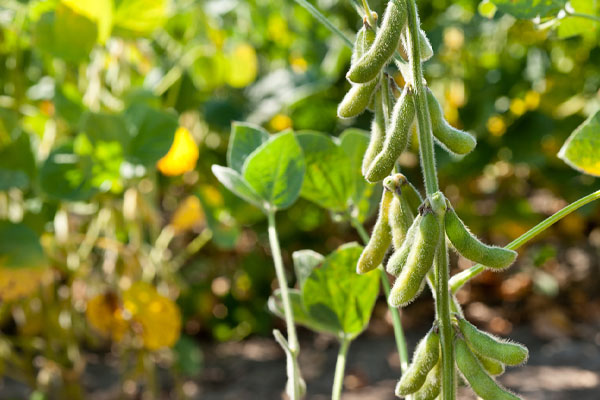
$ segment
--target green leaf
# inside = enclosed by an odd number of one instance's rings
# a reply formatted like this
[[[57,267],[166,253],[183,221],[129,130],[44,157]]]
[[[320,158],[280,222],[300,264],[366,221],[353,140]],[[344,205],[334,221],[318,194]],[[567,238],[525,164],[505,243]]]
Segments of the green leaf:
[[[39,178],[41,188],[51,197],[58,200],[77,201],[81,201],[89,199],[96,191],[91,182],[93,162],[89,156],[82,156],[75,153],[74,148],[74,143],[71,142],[58,147],[53,150],[43,164],[40,170]]]
[[[30,182],[35,176],[36,171],[35,160],[31,147],[29,137],[26,133],[22,132],[17,139],[0,149],[0,190],[7,190],[11,188],[15,188],[24,189],[28,187]]]
[[[242,168],[245,161],[248,156],[261,145],[269,139],[269,134],[259,126],[242,122],[234,122],[232,125],[228,149],[227,156],[227,162],[229,167],[242,174]]]
[[[175,133],[178,127],[178,121],[175,115],[167,112],[157,110],[142,104],[137,104],[129,108],[125,114],[126,119],[133,125],[132,137],[128,144],[126,151],[126,157],[129,162],[136,164],[141,164],[148,167],[154,167],[157,161],[167,153],[172,145]]]
[[[558,156],[573,168],[587,174],[600,177],[600,110],[597,113],[591,116],[578,127],[570,136],[559,151]]]
[[[291,130],[271,136],[269,140],[254,151],[246,160],[242,169],[244,178],[253,189],[274,209],[284,209],[292,205],[299,196],[305,172],[305,162],[302,150]]]
[[[501,11],[512,15],[518,18],[529,19],[537,17],[555,16],[566,4],[567,0],[491,0]]]
[[[62,3],[67,5],[72,9],[80,14],[85,16],[96,23],[98,27],[98,39],[100,43],[104,43],[109,37],[112,26],[113,0],[61,0]]]
[[[597,22],[584,18],[578,17],[570,17],[568,16],[560,20],[557,31],[559,38],[566,38],[587,33],[595,36],[595,31],[598,26],[600,26]],[[596,1],[585,0],[570,0],[571,7],[573,8],[574,12],[596,16],[597,6]]]
[[[263,209],[263,201],[255,191],[244,179],[238,172],[231,168],[216,165],[212,165],[212,171],[219,181],[232,192],[246,201],[262,209]]]
[[[319,332],[328,333],[336,335],[339,331],[339,326],[336,324],[330,324],[315,319],[307,313],[302,302],[302,295],[299,289],[288,289],[295,324],[296,323],[302,325],[314,331]],[[280,289],[278,289],[269,297],[268,304],[269,310],[274,314],[283,319],[285,319],[284,311]]]
[[[353,191],[353,179],[350,160],[345,151],[326,134],[315,132],[305,131],[297,134],[297,139],[305,156],[306,166],[306,172],[301,192],[301,196],[323,207],[336,212],[342,212],[348,210],[348,203]]]
[[[146,36],[150,34],[157,28],[162,25],[166,18],[167,4],[167,0],[115,0],[115,7],[113,17],[113,23],[115,34],[127,37]]]
[[[93,143],[104,142],[118,142],[124,147],[129,143],[130,137],[125,119],[120,115],[115,114],[86,112],[81,118],[80,128]]]
[[[20,223],[16,224],[5,221],[0,221],[0,268],[9,268],[13,269],[26,268],[44,268],[48,266],[48,262],[38,237],[35,232],[25,225]]]
[[[37,47],[55,56],[71,62],[78,62],[87,60],[91,51],[96,43],[97,33],[97,27],[95,23],[85,16],[78,13],[63,3],[59,3],[54,12],[43,14],[37,22],[34,31],[34,41]]]
[[[231,249],[236,245],[240,235],[240,227],[232,217],[228,209],[225,208],[223,203],[224,201],[222,194],[213,187],[209,185],[201,185],[197,190],[196,194],[200,200],[205,215],[207,226],[212,232],[212,242],[222,249]]]
[[[351,175],[354,181],[353,192],[351,200],[355,217],[362,223],[373,214],[378,207],[382,189],[380,185],[375,184],[371,184],[364,179],[362,175],[361,169],[363,157],[369,143],[369,133],[362,130],[352,128],[344,131],[340,136],[341,146],[349,157],[351,162]]]
[[[176,367],[186,376],[197,376],[201,371],[203,364],[203,354],[198,342],[187,335],[182,335],[174,346],[174,352],[176,356]]]
[[[362,246],[355,243],[350,243],[342,246],[326,257],[321,267],[314,269],[306,281],[302,293],[303,303],[310,316],[320,322],[330,325],[337,324],[340,328],[341,333],[354,337],[364,330],[368,324],[379,290],[379,279],[378,270],[362,275],[356,274],[356,265],[362,251]]]
[[[293,252],[292,256],[294,267],[295,274],[298,281],[298,286],[302,289],[307,278],[312,273],[313,269],[320,265],[324,261],[324,256],[314,251],[310,250],[301,250]]]

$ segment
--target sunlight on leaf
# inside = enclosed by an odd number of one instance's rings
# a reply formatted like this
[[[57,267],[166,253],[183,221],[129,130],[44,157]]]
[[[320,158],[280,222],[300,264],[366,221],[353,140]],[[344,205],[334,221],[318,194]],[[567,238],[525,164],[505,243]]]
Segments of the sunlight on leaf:
[[[575,169],[584,173],[600,177],[600,111],[591,116],[574,131],[565,143],[558,154],[558,157],[565,161],[569,165]]]

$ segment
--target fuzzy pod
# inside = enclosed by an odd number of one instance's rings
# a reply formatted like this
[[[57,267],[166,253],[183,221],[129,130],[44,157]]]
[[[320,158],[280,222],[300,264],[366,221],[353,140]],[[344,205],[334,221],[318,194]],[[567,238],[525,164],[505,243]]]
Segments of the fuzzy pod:
[[[497,376],[503,374],[505,370],[504,364],[496,360],[480,355],[475,352],[473,352],[476,356],[479,361],[488,374],[492,376]]]
[[[458,325],[465,339],[474,352],[482,356],[496,360],[504,364],[513,366],[522,364],[528,359],[528,351],[526,347],[520,344],[504,340],[482,331],[478,329],[464,318],[458,318]]]
[[[451,153],[462,155],[470,153],[476,147],[476,139],[468,133],[453,127],[447,122],[443,114],[442,108],[435,96],[428,87],[427,90],[427,99],[432,125],[433,133],[439,144]]]
[[[403,0],[401,5],[399,0],[390,0],[387,5],[381,26],[377,33],[372,47],[352,66],[346,75],[349,81],[356,83],[363,83],[368,82],[374,79],[393,55],[398,45],[402,31],[406,23],[406,12]]]
[[[396,277],[399,277],[408,259],[411,249],[413,248],[422,217],[421,215],[417,215],[407,232],[401,246],[394,251],[387,262],[386,271],[390,274]]]
[[[379,214],[368,243],[363,250],[359,258],[357,265],[357,273],[362,274],[370,271],[378,267],[383,261],[385,254],[391,243],[391,232],[388,221],[389,209],[393,196],[391,192],[384,190],[379,210]]]
[[[384,186],[395,194],[390,207],[388,219],[392,234],[392,244],[395,249],[399,249],[404,241],[414,219],[414,214],[404,194],[404,188],[408,187],[408,182],[403,174],[397,174],[384,179]]]
[[[409,139],[409,130],[415,116],[414,94],[408,85],[406,85],[401,96],[397,101],[392,111],[392,117],[389,125],[386,130],[386,138],[382,150],[372,163],[365,177],[371,183],[377,182],[382,180],[391,173],[398,158],[407,146]]]
[[[406,262],[394,284],[389,296],[388,303],[394,307],[402,307],[410,303],[420,292],[424,286],[424,279],[431,268],[440,240],[440,226],[437,218],[431,210],[425,210],[419,223],[419,228],[416,233]]]
[[[419,40],[420,58],[422,63],[430,59],[434,54],[433,49],[429,40],[425,32],[421,29],[419,29]],[[411,43],[408,29],[405,30],[401,37],[401,41],[397,49],[399,53],[405,61],[409,61],[408,49],[410,49]]]
[[[357,32],[355,40],[352,54],[351,59],[351,65],[358,61],[364,53],[364,41],[365,33],[367,28],[364,24],[358,32]]]
[[[484,400],[519,400],[519,398],[497,384],[494,379],[489,376],[479,362],[477,358],[469,348],[465,340],[458,337],[455,341],[455,355],[456,363],[460,372],[476,394]]]
[[[401,378],[396,387],[395,392],[397,396],[405,396],[413,393],[420,389],[424,384],[428,374],[438,362],[440,350],[440,342],[438,333],[431,329],[424,338],[420,341],[415,350],[411,364],[407,370],[403,373]]]
[[[441,391],[441,360],[438,361],[432,370],[428,374],[426,379],[423,385],[419,390],[412,394],[412,400],[433,400],[437,398]]]
[[[496,269],[503,269],[508,267],[515,261],[517,254],[515,251],[496,246],[491,246],[483,243],[471,233],[458,216],[452,207],[448,207],[444,217],[446,234],[455,249],[464,257],[470,260],[481,264],[489,268]]]
[[[382,91],[380,90],[376,92],[374,97],[375,101],[375,114],[371,126],[371,134],[369,144],[363,157],[362,166],[362,172],[365,176],[370,166],[377,155],[382,150],[385,139],[385,119],[382,101]]]
[[[357,116],[364,112],[369,105],[377,88],[379,83],[379,79],[373,79],[372,81],[362,84],[354,84],[346,94],[341,102],[338,106],[337,113],[339,118],[352,118]]]

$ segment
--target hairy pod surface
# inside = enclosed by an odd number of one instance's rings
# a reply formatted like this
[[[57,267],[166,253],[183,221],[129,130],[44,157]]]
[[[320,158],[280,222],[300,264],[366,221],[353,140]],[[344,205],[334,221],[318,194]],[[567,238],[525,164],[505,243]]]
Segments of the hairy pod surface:
[[[351,66],[364,54],[364,40],[366,29],[366,25],[363,24],[360,30],[357,32],[355,40],[352,54],[351,59]]]
[[[478,360],[468,347],[464,339],[458,338],[455,341],[455,359],[459,370],[476,394],[484,400],[519,400],[519,398],[501,387],[487,374]]]
[[[474,353],[484,369],[485,369],[487,373],[493,376],[497,376],[503,374],[505,370],[504,365],[500,362],[496,360],[480,355],[475,352]]]
[[[419,223],[419,228],[416,233],[409,253],[406,262],[394,284],[389,296],[388,303],[394,307],[402,307],[413,301],[420,292],[424,286],[424,278],[432,266],[434,258],[440,240],[440,228],[436,215],[430,210],[425,210]]]
[[[399,276],[407,262],[411,249],[413,248],[422,217],[421,215],[417,215],[406,234],[406,237],[401,246],[395,250],[389,259],[386,266],[386,271],[390,274],[397,277]]]
[[[448,123],[444,117],[442,107],[429,88],[427,88],[427,100],[431,118],[433,134],[439,143],[447,150],[452,153],[462,155],[470,153],[476,147],[476,139],[468,133],[453,127]]]
[[[404,189],[409,187],[407,179],[403,174],[398,173],[384,179],[383,184],[385,188],[393,193],[394,197],[390,206],[388,221],[390,225],[392,236],[392,242],[394,249],[399,249],[404,241],[407,233],[414,220],[414,215],[406,198]]]
[[[385,119],[382,101],[382,91],[378,90],[375,94],[374,98],[375,100],[375,113],[371,126],[371,134],[369,144],[363,157],[362,166],[362,174],[365,175],[376,156],[382,150],[385,139]]]
[[[414,94],[408,85],[406,85],[401,96],[394,106],[390,123],[386,130],[386,138],[382,150],[372,163],[365,177],[370,182],[374,183],[382,180],[391,173],[398,158],[407,146],[409,138],[409,130],[415,116]]]
[[[493,359],[512,366],[524,363],[528,357],[528,351],[526,347],[520,344],[507,341],[494,336],[478,329],[464,318],[458,318],[458,324],[461,331],[469,345],[476,353],[482,356]]]
[[[446,234],[456,251],[466,258],[492,269],[503,269],[508,267],[515,261],[517,254],[515,251],[496,246],[492,246],[485,244],[478,239],[471,233],[458,216],[452,207],[448,207],[444,217]]]
[[[434,367],[429,373],[422,387],[412,395],[412,400],[433,400],[437,398],[441,391],[441,360],[439,360]]]
[[[405,396],[414,393],[422,387],[426,379],[428,374],[434,367],[437,363],[439,358],[440,348],[439,334],[431,329],[423,339],[418,344],[414,353],[411,365],[402,376],[396,387],[396,396]]]
[[[434,54],[433,49],[429,40],[425,32],[421,28],[419,31],[419,45],[421,62],[424,62],[430,59]],[[410,35],[409,31],[405,27],[405,31],[401,37],[401,42],[397,49],[399,53],[405,61],[409,61],[409,57],[407,51],[411,46]]]
[[[354,84],[346,94],[341,102],[338,106],[337,113],[339,118],[352,118],[361,114],[368,107],[379,84],[379,79],[374,79],[366,84]]]
[[[362,274],[372,270],[382,263],[385,254],[391,243],[391,232],[388,221],[389,209],[393,196],[393,194],[387,190],[384,190],[380,205],[379,214],[369,241],[363,250],[357,264],[357,273]]]
[[[402,31],[406,23],[406,10],[400,5],[400,1],[390,0],[387,5],[381,26],[377,33],[373,46],[351,67],[346,76],[351,82],[358,83],[363,83],[368,82],[374,79],[393,55],[398,45]]]

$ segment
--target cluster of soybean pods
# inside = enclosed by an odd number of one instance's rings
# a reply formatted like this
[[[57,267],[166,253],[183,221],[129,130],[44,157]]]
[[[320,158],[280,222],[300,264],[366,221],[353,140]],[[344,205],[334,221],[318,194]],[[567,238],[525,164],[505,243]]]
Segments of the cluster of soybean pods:
[[[337,109],[340,118],[353,118],[368,108],[374,112],[371,128],[371,139],[363,160],[362,172],[367,181],[374,183],[383,180],[384,189],[377,219],[371,237],[358,262],[357,273],[366,273],[384,263],[389,247],[394,250],[385,264],[387,272],[397,277],[387,302],[394,307],[404,307],[416,298],[427,284],[433,285],[433,262],[440,243],[447,239],[458,253],[468,259],[495,270],[505,269],[513,263],[517,255],[514,251],[484,244],[470,232],[458,216],[443,193],[437,192],[424,201],[419,193],[403,174],[393,172],[401,152],[407,148],[415,118],[417,104],[414,98],[414,89],[408,82],[402,89],[383,71],[396,52],[405,60],[411,43],[407,22],[407,10],[403,0],[389,0],[380,28],[370,25],[368,20],[377,21],[377,15],[364,19],[362,28],[357,32],[351,66],[346,76],[352,86]],[[499,385],[493,377],[502,374],[506,365],[518,365],[526,361],[529,353],[524,346],[503,340],[480,330],[466,320],[453,297],[452,308],[453,341],[455,363],[464,379],[483,400],[519,399],[515,395]],[[432,400],[440,397],[442,372],[438,326],[436,322],[416,347],[411,364],[403,374],[396,387],[396,396],[410,396],[415,400]],[[433,134],[438,144],[451,153],[463,155],[475,149],[476,139],[468,133],[454,128],[445,119],[440,105],[432,92],[426,87],[426,93]],[[418,42],[422,61],[429,59],[434,53],[424,32],[420,29]]]

